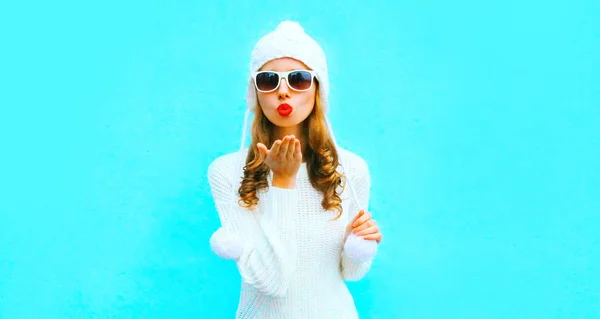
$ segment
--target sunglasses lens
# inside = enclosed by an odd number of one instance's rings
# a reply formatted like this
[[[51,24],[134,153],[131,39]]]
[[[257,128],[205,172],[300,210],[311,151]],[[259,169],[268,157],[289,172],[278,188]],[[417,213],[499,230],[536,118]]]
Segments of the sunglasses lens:
[[[262,91],[269,91],[274,90],[277,86],[279,81],[279,77],[276,73],[270,72],[262,72],[258,74],[257,74],[255,79],[256,83],[258,89]]]
[[[312,76],[310,72],[304,71],[293,71],[295,72],[290,73],[288,77],[289,83],[288,83],[293,89],[301,91],[306,90],[310,88],[312,83]]]

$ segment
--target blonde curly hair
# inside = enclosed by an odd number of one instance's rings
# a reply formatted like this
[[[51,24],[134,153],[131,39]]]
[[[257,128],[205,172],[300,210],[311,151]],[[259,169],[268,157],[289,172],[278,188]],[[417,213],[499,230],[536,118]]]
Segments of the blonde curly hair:
[[[317,88],[317,93],[315,97],[315,105],[312,111],[302,124],[307,143],[303,148],[303,158],[306,159],[308,174],[312,186],[323,194],[322,207],[326,210],[336,209],[338,214],[334,219],[338,219],[343,213],[340,194],[344,191],[343,174],[336,170],[339,164],[338,153],[328,132],[325,119]],[[252,142],[248,152],[244,167],[244,176],[238,191],[240,198],[238,202],[242,207],[253,209],[258,203],[257,191],[269,187],[267,179],[270,169],[262,160],[256,146],[259,142],[270,147],[275,141],[273,125],[262,112],[261,108],[257,106],[252,126]]]

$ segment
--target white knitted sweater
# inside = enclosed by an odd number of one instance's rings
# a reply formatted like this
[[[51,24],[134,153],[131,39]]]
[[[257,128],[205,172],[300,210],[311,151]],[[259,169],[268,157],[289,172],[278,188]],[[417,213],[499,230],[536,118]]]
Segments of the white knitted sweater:
[[[239,151],[218,157],[209,166],[208,177],[218,214],[223,228],[240,236],[244,243],[243,251],[236,263],[242,279],[241,292],[236,318],[284,319],[297,318],[349,319],[358,317],[354,301],[344,281],[360,280],[370,268],[372,261],[358,262],[350,259],[343,250],[345,240],[347,236],[346,227],[359,211],[356,201],[352,200],[349,188],[345,187],[342,197],[343,214],[338,220],[328,221],[337,215],[337,210],[326,211],[321,207],[322,194],[312,187],[308,175],[306,163],[302,163],[297,176],[295,189],[285,189],[272,186],[272,174],[268,176],[269,188],[258,192],[259,204],[254,210],[245,209],[236,204],[232,196],[238,189],[243,172],[235,168],[239,165]],[[362,158],[351,152],[338,147],[338,153],[344,169],[339,168],[351,182],[359,200],[367,209],[370,187],[370,178],[368,166]]]

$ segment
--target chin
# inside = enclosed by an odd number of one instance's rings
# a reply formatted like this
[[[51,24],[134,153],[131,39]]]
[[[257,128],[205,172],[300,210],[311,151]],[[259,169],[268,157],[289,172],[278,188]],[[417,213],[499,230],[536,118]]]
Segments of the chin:
[[[279,115],[275,115],[278,117],[274,119],[269,119],[270,122],[279,127],[285,127],[283,128],[289,127],[293,127],[301,123],[303,121],[300,119],[291,117],[289,118],[280,117]]]

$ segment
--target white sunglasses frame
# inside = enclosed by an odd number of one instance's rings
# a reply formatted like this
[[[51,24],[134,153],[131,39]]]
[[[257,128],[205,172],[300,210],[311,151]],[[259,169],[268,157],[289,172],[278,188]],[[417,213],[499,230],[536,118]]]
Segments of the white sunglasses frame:
[[[285,78],[287,86],[294,91],[299,92],[304,92],[310,90],[312,87],[315,79],[319,80],[318,79],[316,71],[309,70],[303,69],[295,69],[297,70],[283,71],[285,72],[269,71],[269,70],[253,72],[252,77],[256,90],[262,93],[268,93],[276,91],[279,87],[281,83],[281,80]],[[307,89],[303,90],[298,90],[289,85],[288,76],[291,72],[296,72],[299,71],[303,71],[307,72],[311,74],[311,81],[310,85]],[[277,85],[274,89],[267,91],[259,89],[256,80],[257,75],[261,73],[265,73],[267,72],[272,73],[276,73],[279,77]]]

